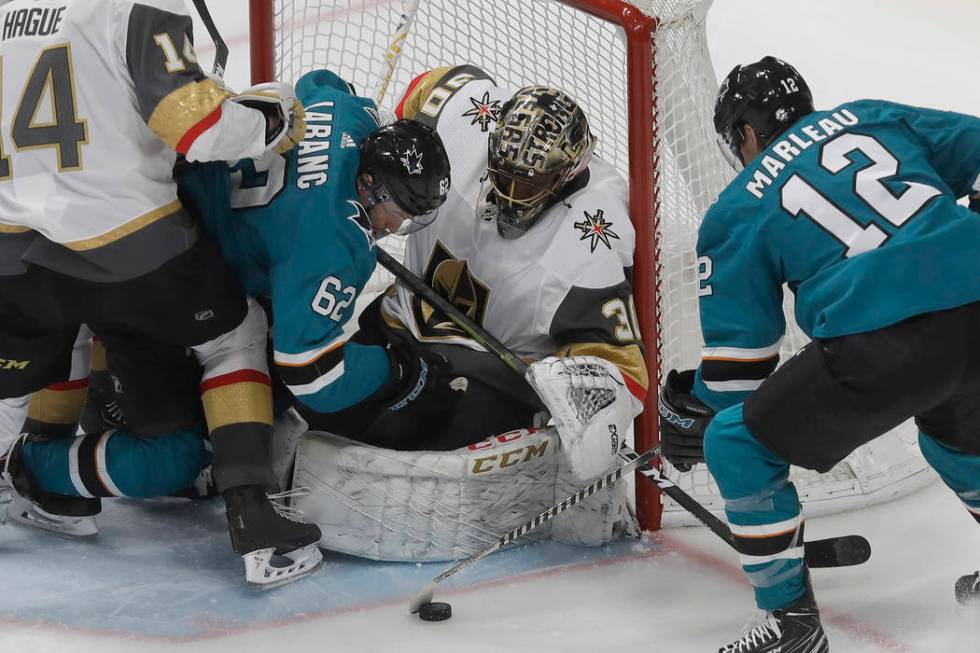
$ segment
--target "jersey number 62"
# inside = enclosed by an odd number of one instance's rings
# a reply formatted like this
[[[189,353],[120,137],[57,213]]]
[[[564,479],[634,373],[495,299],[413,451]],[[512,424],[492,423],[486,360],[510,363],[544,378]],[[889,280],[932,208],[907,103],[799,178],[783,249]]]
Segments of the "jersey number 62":
[[[352,286],[344,287],[342,282],[334,276],[327,276],[321,283],[318,291],[314,297],[311,306],[312,310],[318,314],[338,322],[344,319],[343,312],[353,301],[357,293],[356,289]]]

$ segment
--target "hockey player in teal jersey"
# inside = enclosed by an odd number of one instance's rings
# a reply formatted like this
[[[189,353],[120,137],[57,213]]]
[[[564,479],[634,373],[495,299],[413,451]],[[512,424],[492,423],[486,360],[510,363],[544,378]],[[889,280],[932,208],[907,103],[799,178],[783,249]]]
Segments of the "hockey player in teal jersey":
[[[393,233],[407,233],[433,221],[450,188],[449,162],[437,133],[421,124],[399,121],[381,128],[373,101],[353,95],[351,87],[331,72],[320,70],[303,76],[295,86],[307,116],[306,138],[293,151],[235,163],[188,166],[178,173],[182,201],[200,217],[248,293],[271,302],[274,369],[296,400],[317,411],[336,411],[358,403],[367,411],[402,410],[416,414],[452,404],[443,359],[396,344],[386,348],[346,342],[343,329],[353,310],[355,300],[376,266],[375,239]],[[77,438],[74,443],[21,438],[0,461],[4,474],[0,485],[15,490],[11,509],[14,519],[31,501],[39,506],[30,525],[65,530],[61,525],[44,522],[43,505],[48,494],[90,497],[168,495],[184,489],[211,460],[200,429],[192,428],[146,440],[122,428]],[[175,384],[197,383],[192,370],[178,362],[154,361],[155,376],[165,367]],[[185,399],[173,399],[173,410],[194,414],[200,406],[180,405]]]
[[[807,84],[793,67],[770,56],[757,63],[735,67],[722,84],[715,109],[715,127],[744,167],[705,215],[697,240],[701,323],[705,344],[699,369],[669,373],[660,398],[661,432],[666,458],[685,469],[705,459],[719,486],[744,568],[766,617],[721,651],[819,653],[829,650],[803,559],[803,521],[797,491],[788,480],[790,463],[825,473],[850,452],[913,416],[919,428],[922,453],[980,522],[980,348],[974,335],[980,330],[980,217],[956,201],[980,192],[980,118],[874,100],[850,102],[828,111],[815,111]],[[779,345],[784,333],[783,284],[795,294],[796,322],[813,340],[777,370]],[[957,594],[967,596],[977,575],[961,578]]]
[[[195,208],[250,296],[271,299],[274,369],[295,398],[314,412],[334,412],[370,399],[376,410],[385,410],[410,397],[401,408],[410,409],[416,385],[435,382],[429,363],[413,351],[349,343],[342,329],[353,312],[355,300],[376,267],[375,240],[390,233],[408,233],[433,221],[451,186],[448,159],[437,133],[417,122],[399,121],[380,128],[374,101],[354,95],[349,85],[332,72],[322,69],[303,76],[296,85],[297,96],[306,109],[307,137],[287,156],[274,154],[228,167],[220,164],[194,166],[180,176],[181,200]]]

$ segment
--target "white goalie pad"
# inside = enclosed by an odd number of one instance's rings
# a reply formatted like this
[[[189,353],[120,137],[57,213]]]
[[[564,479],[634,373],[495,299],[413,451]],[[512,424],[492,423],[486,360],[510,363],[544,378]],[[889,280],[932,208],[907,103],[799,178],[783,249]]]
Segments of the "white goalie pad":
[[[620,371],[613,363],[595,356],[578,356],[565,358],[549,357],[532,364],[528,369],[526,377],[547,408],[558,431],[568,464],[580,480],[586,481],[595,478],[611,466],[634,418],[642,411],[642,405],[627,388]]]
[[[540,430],[527,429],[506,433],[462,449],[448,452],[402,452],[367,446],[328,433],[310,432],[299,439],[292,487],[311,489],[294,503],[308,521],[314,522],[322,529],[321,547],[380,561],[441,561],[466,558],[581,488],[582,484],[572,475],[559,452],[559,439],[553,427]],[[597,493],[528,535],[532,540],[547,537],[575,545],[599,546],[626,532],[635,533],[637,528],[627,505],[624,480]]]

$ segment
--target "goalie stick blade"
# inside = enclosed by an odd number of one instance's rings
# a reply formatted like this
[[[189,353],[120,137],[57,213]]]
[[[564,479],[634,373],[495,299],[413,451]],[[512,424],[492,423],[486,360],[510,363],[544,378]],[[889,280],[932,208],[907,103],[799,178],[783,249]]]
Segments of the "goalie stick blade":
[[[808,568],[823,568],[853,566],[862,564],[871,558],[871,546],[869,541],[861,535],[847,535],[831,538],[805,542],[805,558]]]

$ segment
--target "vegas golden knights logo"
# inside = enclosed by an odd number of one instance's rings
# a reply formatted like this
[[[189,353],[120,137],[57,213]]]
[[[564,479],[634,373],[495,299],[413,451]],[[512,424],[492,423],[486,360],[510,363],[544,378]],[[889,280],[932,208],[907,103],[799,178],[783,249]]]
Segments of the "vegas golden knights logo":
[[[459,309],[477,324],[482,325],[490,293],[489,288],[470,273],[467,261],[454,258],[452,254],[438,239],[422,276],[425,282]],[[440,312],[415,295],[412,301],[412,310],[420,335],[423,339],[430,338],[467,337],[465,333]]]

